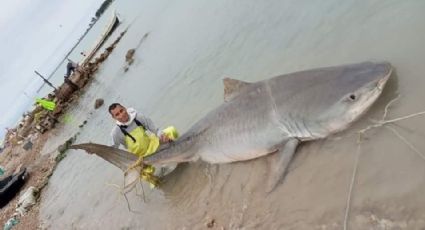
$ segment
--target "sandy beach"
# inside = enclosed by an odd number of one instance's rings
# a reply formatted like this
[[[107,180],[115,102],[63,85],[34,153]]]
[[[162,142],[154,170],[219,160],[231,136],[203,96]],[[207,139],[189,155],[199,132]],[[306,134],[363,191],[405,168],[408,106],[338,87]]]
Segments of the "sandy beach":
[[[13,172],[19,167],[26,167],[30,173],[30,176],[21,191],[24,191],[31,186],[43,189],[47,182],[49,177],[53,172],[56,162],[48,156],[41,156],[40,152],[50,134],[46,133],[36,137],[32,149],[28,151],[23,150],[21,146],[11,147],[6,147],[1,156],[0,164],[4,166],[7,172]],[[20,224],[15,229],[34,229],[33,226],[40,226],[39,219],[39,206],[35,205],[29,212],[28,214],[20,218]],[[16,204],[20,195],[17,195],[7,206],[3,208],[0,217],[0,223],[4,224],[15,212]]]

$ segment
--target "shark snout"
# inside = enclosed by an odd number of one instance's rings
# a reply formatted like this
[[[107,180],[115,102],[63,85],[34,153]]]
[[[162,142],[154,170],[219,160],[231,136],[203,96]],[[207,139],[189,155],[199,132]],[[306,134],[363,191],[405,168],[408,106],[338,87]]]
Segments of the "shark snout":
[[[385,63],[386,70],[386,74],[381,78],[377,81],[376,87],[380,90],[382,91],[391,74],[392,74],[392,68],[391,64],[387,63]]]

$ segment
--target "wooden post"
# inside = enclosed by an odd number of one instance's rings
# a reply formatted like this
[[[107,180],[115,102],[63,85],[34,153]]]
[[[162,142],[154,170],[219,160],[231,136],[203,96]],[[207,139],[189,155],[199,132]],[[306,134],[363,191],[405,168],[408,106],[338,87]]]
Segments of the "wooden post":
[[[54,84],[51,83],[39,73],[36,71],[34,71],[38,76],[42,78],[45,83],[51,87],[56,91],[57,91],[57,88],[52,85]]]

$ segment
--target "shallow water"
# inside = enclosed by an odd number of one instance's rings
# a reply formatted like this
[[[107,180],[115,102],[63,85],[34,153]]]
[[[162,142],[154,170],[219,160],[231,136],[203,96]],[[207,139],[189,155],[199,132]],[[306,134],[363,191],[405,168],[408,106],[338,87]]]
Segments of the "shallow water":
[[[267,194],[263,191],[268,175],[268,157],[234,164],[212,165],[199,162],[184,165],[169,177],[162,190],[148,190],[145,185],[146,203],[133,192],[128,197],[137,213],[129,212],[125,200],[113,184],[119,185],[123,182],[120,170],[96,157],[80,151],[71,151],[57,168],[42,199],[41,218],[49,229],[205,229],[205,223],[215,219],[215,229],[342,229],[347,196],[358,148],[356,131],[370,124],[369,118],[379,119],[387,103],[398,94],[402,96],[390,108],[389,119],[424,110],[425,82],[422,71],[425,58],[425,22],[425,1],[375,1],[364,3],[356,1],[264,1],[138,1],[122,0],[115,2],[116,10],[127,19],[117,33],[129,25],[129,30],[101,68],[94,81],[73,110],[69,112],[60,132],[49,140],[45,153],[53,152],[55,147],[79,131],[78,142],[109,143],[109,134],[114,124],[108,114],[107,104],[118,102],[134,107],[152,118],[158,126],[174,125],[183,132],[209,111],[222,102],[222,78],[227,76],[248,81],[255,81],[281,74],[311,68],[372,60],[386,60],[392,63],[396,70],[381,97],[366,116],[346,131],[330,138],[305,144],[300,147],[284,181],[273,193]],[[420,229],[425,227],[425,160],[412,150],[388,129],[380,128],[368,132],[361,144],[358,172],[353,189],[349,226],[353,229]],[[425,152],[425,117],[419,117],[397,123],[396,129],[419,149]],[[124,58],[128,49],[136,47],[146,33],[150,33],[136,51],[134,64],[124,73]],[[105,106],[98,110],[92,109],[95,98],[105,98]],[[82,128],[77,128],[84,120],[89,122]]]

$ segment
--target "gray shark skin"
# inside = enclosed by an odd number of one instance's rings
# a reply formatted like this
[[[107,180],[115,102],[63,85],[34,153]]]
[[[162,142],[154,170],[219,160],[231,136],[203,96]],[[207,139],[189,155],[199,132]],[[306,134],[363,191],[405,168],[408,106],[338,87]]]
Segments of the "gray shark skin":
[[[144,163],[151,164],[163,164],[178,162],[194,161],[198,159],[211,163],[225,163],[249,160],[276,152],[271,168],[273,172],[268,186],[270,191],[280,181],[300,142],[321,139],[347,128],[367,111],[380,95],[392,71],[391,65],[386,62],[377,63],[369,62],[353,64],[315,69],[287,74],[252,83],[244,82],[232,79],[224,79],[225,91],[225,102],[210,112],[195,124],[183,135],[176,141],[166,146],[162,146],[155,154],[144,158]],[[115,154],[132,155],[127,152],[106,146],[90,144],[81,144],[72,147],[106,155],[119,162],[118,158],[127,159],[114,164],[121,168],[133,161],[136,157],[111,157]]]
[[[124,172],[128,169],[129,166],[135,162],[138,158],[137,156],[127,151],[116,148],[109,146],[93,143],[85,143],[83,144],[70,145],[69,149],[81,149],[85,151],[90,154],[94,154],[100,157],[119,168]]]

